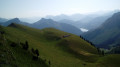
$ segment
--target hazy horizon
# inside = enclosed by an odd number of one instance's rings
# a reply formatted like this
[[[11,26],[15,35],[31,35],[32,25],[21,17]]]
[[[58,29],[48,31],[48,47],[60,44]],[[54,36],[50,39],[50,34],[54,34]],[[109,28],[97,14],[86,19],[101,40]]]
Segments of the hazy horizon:
[[[120,7],[119,8],[120,4],[120,0],[0,0],[0,9],[1,7],[0,12],[1,10],[0,15],[0,17],[7,18],[12,18],[16,17],[20,18],[31,17],[45,17],[47,15],[54,15],[65,14],[69,15],[77,13],[83,14],[88,13],[100,11],[109,11],[118,9],[119,11]]]

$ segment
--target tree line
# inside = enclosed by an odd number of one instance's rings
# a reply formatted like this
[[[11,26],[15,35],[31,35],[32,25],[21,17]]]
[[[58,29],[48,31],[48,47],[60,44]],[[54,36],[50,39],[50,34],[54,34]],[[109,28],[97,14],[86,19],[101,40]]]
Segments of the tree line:
[[[92,42],[86,39],[80,35],[80,38],[89,43],[91,44],[89,45],[91,45],[97,49],[99,55],[100,55],[104,56],[105,54],[104,50],[102,50],[94,45]]]

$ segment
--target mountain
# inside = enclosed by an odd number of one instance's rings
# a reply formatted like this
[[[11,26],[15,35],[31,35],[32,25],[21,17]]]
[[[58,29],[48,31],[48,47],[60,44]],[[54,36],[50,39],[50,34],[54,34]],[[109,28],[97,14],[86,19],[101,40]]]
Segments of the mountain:
[[[20,23],[20,20],[18,18],[14,18],[14,19],[9,20],[4,23],[3,22],[3,26],[7,26],[12,23]]]
[[[59,23],[55,21],[51,20],[53,19],[48,19],[42,18],[42,19],[32,24],[32,27],[40,29],[47,28],[51,28],[49,27],[54,28],[55,28],[66,32],[74,34],[79,35],[83,32],[79,31],[81,30],[72,25],[65,23]]]
[[[88,17],[87,17],[83,19],[78,21],[69,20],[65,19],[59,21],[59,23],[62,23],[60,22],[70,24],[78,28],[84,28],[90,30],[94,29],[98,27],[103,23],[104,23],[104,21],[108,19],[111,15],[107,16],[100,16],[92,18],[85,20],[86,18],[90,18]]]
[[[19,20],[19,18],[15,18],[11,19],[5,22],[2,22],[0,25],[5,26],[7,26],[11,24],[12,23],[22,24],[25,25],[30,26],[32,24],[25,22],[21,22],[23,21]]]
[[[18,19],[20,18],[14,18],[5,22],[1,23],[1,25],[6,26],[7,26],[12,23],[22,24],[27,25],[29,23],[23,22],[22,22]]]
[[[63,14],[54,16],[49,16],[49,15],[44,18],[51,19],[52,19],[56,21],[60,21],[65,19],[68,20],[77,21],[82,20],[83,21],[88,21],[93,18],[99,16],[96,14],[87,14],[89,15],[82,14],[76,13],[78,14],[67,15]],[[84,20],[84,19],[85,19],[86,20]]]
[[[33,23],[39,20],[41,17],[28,17],[26,18],[19,18],[22,22],[26,22]]]
[[[66,19],[64,19],[57,22],[62,23],[73,24],[75,23],[75,21]]]
[[[109,48],[111,46],[115,45],[120,44],[120,40],[119,42],[120,36],[120,29],[119,31],[120,27],[120,12],[116,12],[118,13],[113,14],[113,16],[106,20],[101,26],[96,29],[92,31],[90,31],[85,34],[83,34],[84,37],[89,40],[96,44],[98,46],[102,48]]]
[[[80,28],[84,28],[90,30],[96,29],[98,27],[103,23],[110,17],[112,16],[110,15],[102,15],[104,16],[100,16],[93,18],[92,18],[88,21],[84,21],[82,22],[81,20],[76,22],[74,25],[75,26]],[[85,20],[85,19],[84,18],[84,20]]]
[[[59,21],[65,19],[72,19],[70,17],[64,14],[59,15],[55,16],[49,15],[44,18],[48,19],[52,19],[56,21]]]
[[[5,22],[1,23],[1,25],[6,26],[7,26],[12,23],[14,23],[26,25],[34,28],[41,29],[50,27],[58,29],[66,32],[71,33],[78,35],[80,35],[82,32],[81,33],[80,29],[76,28],[76,27],[66,23],[59,23],[55,21],[54,21],[51,19],[47,19],[43,18],[40,20],[32,24],[25,22],[20,21],[19,18],[15,18],[10,20],[9,20]]]
[[[4,18],[0,18],[0,24],[2,22],[6,22],[8,20]]]
[[[61,20],[57,20],[58,22],[67,23],[72,25],[78,28],[84,28],[88,30],[92,30],[97,28],[98,27],[102,24],[115,13],[119,12],[119,10],[113,10],[115,11],[103,12],[99,11],[99,12],[88,14],[84,15],[86,14],[75,14],[68,16],[70,18],[62,18]],[[52,18],[50,18],[54,20],[56,19]]]

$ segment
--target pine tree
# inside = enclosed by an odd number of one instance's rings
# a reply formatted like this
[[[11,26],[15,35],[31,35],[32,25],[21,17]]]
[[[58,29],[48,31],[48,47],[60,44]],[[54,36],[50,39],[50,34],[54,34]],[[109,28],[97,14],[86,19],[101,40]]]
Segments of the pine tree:
[[[35,51],[35,52],[37,56],[39,56],[39,52],[37,48]]]
[[[28,42],[27,40],[25,43],[25,48],[27,51],[29,47]]]
[[[102,55],[104,56],[104,51],[102,51]]]

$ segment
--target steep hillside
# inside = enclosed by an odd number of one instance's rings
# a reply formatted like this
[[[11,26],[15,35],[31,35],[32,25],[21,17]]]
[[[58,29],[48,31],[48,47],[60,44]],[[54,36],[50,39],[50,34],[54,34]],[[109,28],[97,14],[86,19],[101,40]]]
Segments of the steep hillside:
[[[120,27],[120,12],[116,13],[112,16],[112,17],[107,20],[98,28],[85,34],[82,35],[87,39],[91,41],[100,47],[104,48],[108,48],[111,44],[112,45],[120,44],[119,40],[120,38],[120,29],[119,31]]]
[[[22,48],[22,46],[18,43],[20,42],[14,42],[7,38],[6,34],[8,33],[6,33],[4,28],[0,26],[0,67],[40,67],[38,66],[43,67],[50,67],[47,62],[42,59],[39,57],[38,59],[34,59],[35,56],[33,55],[30,49],[26,50]]]
[[[28,27],[22,25],[18,25],[13,23],[14,24],[12,24],[7,27],[3,27],[6,34],[5,35],[7,39],[11,40],[11,41],[16,43],[19,42],[23,42],[23,43],[27,40],[29,44],[29,50],[31,50],[31,48],[38,49],[39,51],[40,56],[39,57],[46,60],[46,62],[50,61],[51,62],[51,66],[54,67],[62,66],[63,67],[70,67],[79,66],[83,66],[83,63],[85,63],[89,66],[93,67],[96,66],[92,63],[88,63],[91,62],[96,62],[96,61],[98,57],[97,53],[97,49],[94,47],[90,45],[90,44],[83,40],[79,37],[75,35],[68,33],[64,32],[51,28],[49,28],[41,30]],[[66,36],[66,35],[71,35],[67,37]]]
[[[57,30],[57,29],[50,28],[42,29],[42,30],[31,28],[26,26],[20,25],[13,23],[6,27],[0,27],[1,28],[0,30],[5,32],[5,38],[11,42],[18,43],[20,42],[23,43],[26,41],[28,41],[29,46],[28,53],[27,51],[20,48],[19,45],[15,47],[13,47],[9,46],[9,44],[6,46],[12,51],[10,52],[14,52],[14,55],[7,55],[7,57],[11,56],[15,56],[17,61],[16,64],[14,61],[10,63],[11,65],[13,67],[12,65],[16,65],[22,67],[30,67],[28,66],[29,64],[31,59],[27,59],[31,57],[31,54],[29,54],[29,50],[30,52],[32,48],[34,49],[38,49],[39,51],[39,58],[42,58],[40,59],[45,61],[42,61],[48,64],[52,67],[84,67],[82,66],[89,67],[95,67],[103,64],[100,62],[98,62],[102,57],[99,56],[96,48],[84,40],[77,36],[72,34]],[[38,61],[33,61],[33,63],[30,63],[34,66],[31,67],[35,67],[34,65],[36,65],[36,67],[41,66],[41,67],[46,67],[46,64],[43,64],[43,66],[41,64],[37,64],[40,62]],[[105,63],[109,62],[107,61],[103,63]],[[106,64],[102,66],[105,67]],[[12,59],[8,60],[10,62],[11,60]],[[116,64],[119,65],[119,62]],[[6,50],[6,48],[4,47],[5,49],[3,50]],[[118,60],[116,59],[116,61],[120,61]],[[5,52],[4,52],[2,53],[7,53]],[[3,59],[6,60],[6,59],[7,58]],[[104,59],[105,58],[101,59],[104,60]],[[115,65],[113,64],[112,64],[110,65]],[[1,49],[3,48],[2,46]],[[105,57],[107,58],[106,55]],[[25,63],[27,64],[22,64]],[[25,57],[24,55],[25,53]],[[24,61],[23,59],[24,57]],[[114,58],[114,55],[113,56]],[[26,57],[28,58],[25,58]]]

